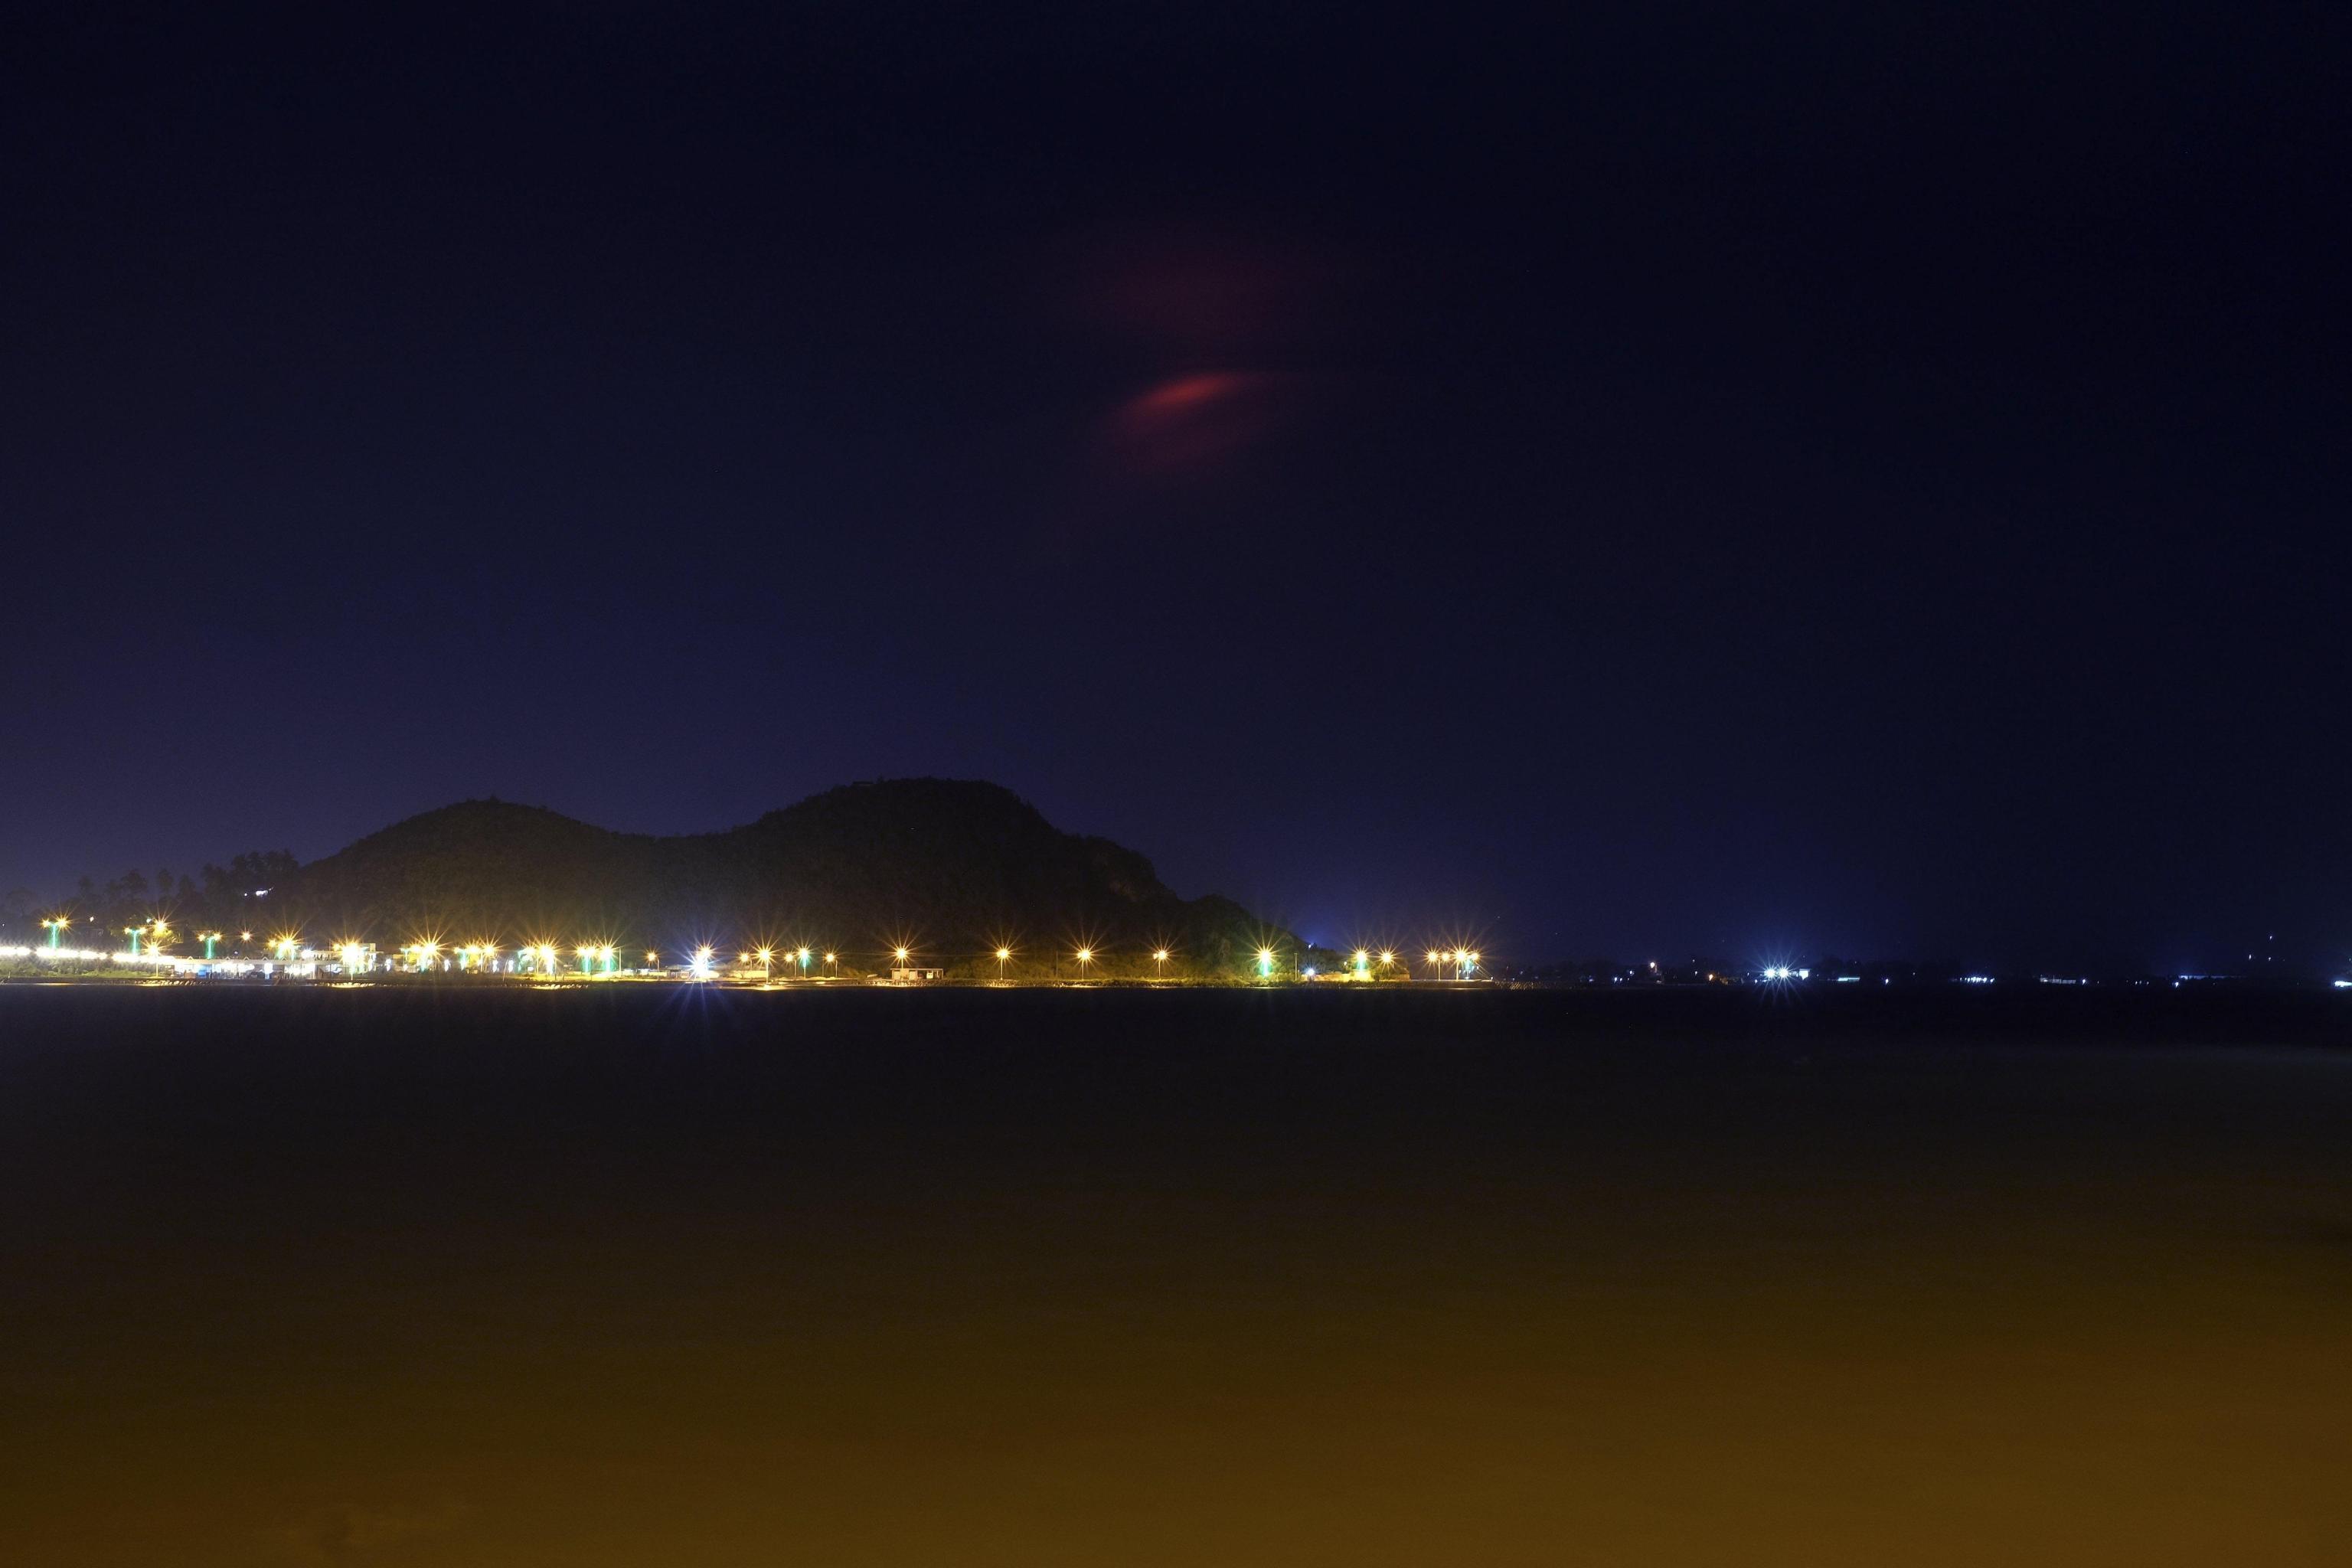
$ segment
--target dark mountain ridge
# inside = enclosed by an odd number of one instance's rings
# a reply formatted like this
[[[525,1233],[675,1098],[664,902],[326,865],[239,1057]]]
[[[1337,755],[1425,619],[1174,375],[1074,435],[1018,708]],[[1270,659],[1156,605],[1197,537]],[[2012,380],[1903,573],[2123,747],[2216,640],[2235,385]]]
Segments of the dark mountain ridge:
[[[452,805],[400,822],[301,868],[272,895],[273,910],[319,942],[353,935],[394,946],[429,933],[448,941],[600,941],[672,952],[705,942],[726,949],[756,942],[831,948],[863,963],[901,942],[936,959],[973,960],[1003,943],[1034,957],[1090,942],[1115,969],[1160,945],[1175,950],[1188,970],[1240,968],[1265,941],[1294,948],[1295,941],[1223,898],[1181,899],[1160,881],[1148,858],[1107,839],[1062,832],[1013,792],[985,782],[914,779],[845,784],[726,831],[669,837],[614,832],[542,808],[485,799]]]

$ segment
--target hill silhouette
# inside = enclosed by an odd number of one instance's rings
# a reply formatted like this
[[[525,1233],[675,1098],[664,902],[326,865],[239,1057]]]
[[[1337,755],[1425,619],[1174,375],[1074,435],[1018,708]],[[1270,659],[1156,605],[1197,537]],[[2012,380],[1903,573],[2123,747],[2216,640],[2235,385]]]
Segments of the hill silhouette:
[[[1091,942],[1109,973],[1150,970],[1149,950],[1167,945],[1185,971],[1215,973],[1244,968],[1262,942],[1297,942],[1223,897],[1184,900],[1161,884],[1146,857],[1104,838],[1063,833],[1013,792],[985,782],[912,779],[842,785],[728,831],[670,837],[613,832],[543,808],[488,800],[454,804],[398,823],[300,868],[272,893],[274,910],[320,942],[355,934],[392,947],[429,932],[447,941],[601,941],[673,953],[705,942],[726,950],[760,942],[840,951],[845,963],[870,968],[896,943],[955,967],[972,967],[1001,943],[1037,962]]]

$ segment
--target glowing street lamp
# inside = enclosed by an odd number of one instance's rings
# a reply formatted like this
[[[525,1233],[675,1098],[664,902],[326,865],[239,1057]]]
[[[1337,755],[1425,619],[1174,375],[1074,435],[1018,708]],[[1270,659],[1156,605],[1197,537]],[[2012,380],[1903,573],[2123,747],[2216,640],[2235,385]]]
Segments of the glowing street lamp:
[[[810,963],[812,955],[809,948],[804,946],[798,949],[795,955],[799,965],[804,975]]]
[[[130,955],[135,958],[140,955],[142,940],[145,931],[144,927],[123,928],[130,940]]]
[[[172,934],[172,929],[164,919],[158,917],[151,924],[150,946],[159,952],[166,946]]]
[[[575,949],[582,973],[583,976],[592,974],[595,953],[595,948],[582,944]]]
[[[773,956],[773,950],[763,947],[757,952],[756,955],[761,966],[763,981],[771,977]]]
[[[710,979],[713,950],[707,945],[696,949],[692,954],[689,965],[689,972],[692,977],[698,980]]]
[[[341,946],[340,955],[345,974],[360,972],[363,968],[365,957],[365,950],[362,943],[348,941]]]
[[[1273,949],[1268,947],[1258,950],[1257,957],[1261,978],[1270,978],[1276,955]]]
[[[605,974],[610,975],[616,973],[616,950],[614,945],[606,944],[599,947],[596,952]]]
[[[837,977],[837,954],[827,952],[823,956],[823,961],[831,972]]]
[[[215,931],[207,931],[198,934],[205,946],[205,959],[208,962],[215,960],[216,944],[222,934]]]
[[[1154,951],[1152,957],[1155,966],[1156,977],[1164,978],[1165,967],[1170,957],[1170,950],[1162,948]]]
[[[71,924],[70,917],[52,917],[43,920],[40,923],[48,932],[48,946],[52,951],[59,948],[61,931]]]
[[[1354,969],[1359,978],[1362,978],[1367,971],[1370,955],[1366,950],[1357,950],[1352,956]]]
[[[1081,947],[1076,951],[1076,959],[1080,967],[1082,976],[1093,961],[1094,954],[1091,947]]]
[[[1000,984],[1006,978],[1006,971],[1012,951],[1007,947],[1000,946],[994,952],[1000,966]]]
[[[1379,956],[1380,963],[1384,969],[1394,966],[1396,963],[1396,955],[1391,952],[1382,952]]]

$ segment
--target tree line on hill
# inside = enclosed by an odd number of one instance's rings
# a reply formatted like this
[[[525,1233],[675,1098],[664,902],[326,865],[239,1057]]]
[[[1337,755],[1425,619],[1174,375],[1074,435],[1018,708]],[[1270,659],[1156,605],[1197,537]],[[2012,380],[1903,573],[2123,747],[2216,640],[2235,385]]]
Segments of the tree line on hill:
[[[461,803],[412,817],[307,865],[284,850],[248,852],[190,876],[132,870],[103,881],[85,877],[70,897],[46,907],[26,893],[0,907],[0,940],[35,944],[41,917],[64,912],[76,921],[68,945],[120,948],[125,929],[167,920],[170,948],[184,952],[207,929],[249,949],[284,931],[321,946],[350,937],[392,950],[425,937],[449,944],[608,942],[631,952],[677,953],[706,943],[728,954],[756,944],[836,951],[845,963],[875,968],[897,945],[951,972],[994,973],[997,947],[1014,949],[1017,966],[1071,961],[1081,947],[1094,953],[1088,973],[1244,974],[1269,945],[1295,963],[1298,939],[1219,896],[1184,900],[1161,884],[1146,857],[1106,839],[1060,831],[1009,790],[972,781],[903,780],[841,786],[724,832],[662,837],[605,830],[542,808],[491,800]]]

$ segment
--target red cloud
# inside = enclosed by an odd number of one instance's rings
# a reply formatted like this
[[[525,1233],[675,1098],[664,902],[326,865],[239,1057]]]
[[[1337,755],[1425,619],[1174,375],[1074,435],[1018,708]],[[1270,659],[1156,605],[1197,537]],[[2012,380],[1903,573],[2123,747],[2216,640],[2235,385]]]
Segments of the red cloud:
[[[1211,466],[1256,442],[1284,420],[1297,407],[1298,377],[1273,373],[1222,370],[1188,373],[1161,382],[1123,405],[1113,419],[1113,435],[1118,449],[1132,466],[1155,473],[1191,470]]]

